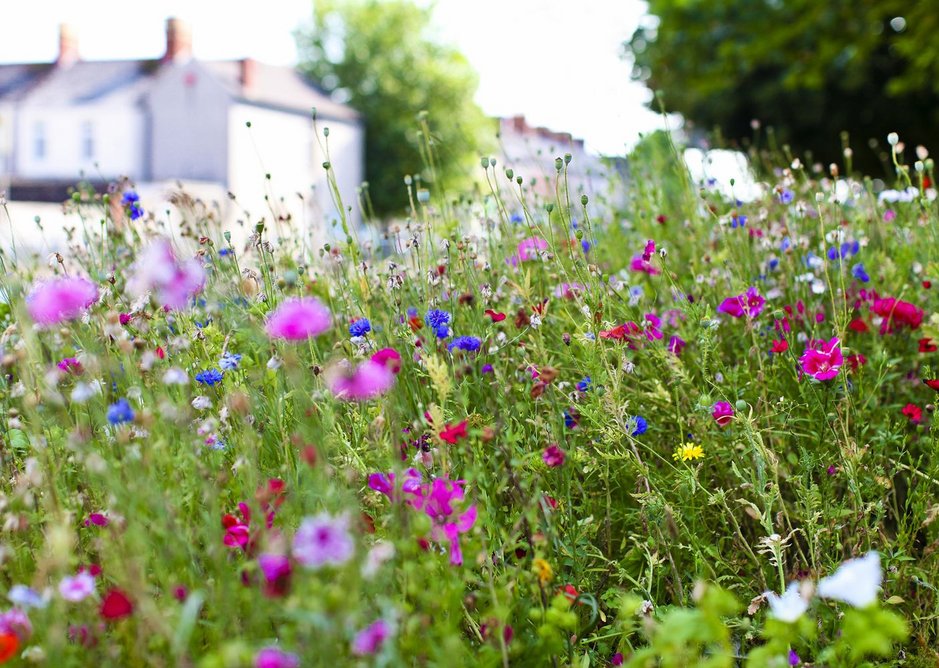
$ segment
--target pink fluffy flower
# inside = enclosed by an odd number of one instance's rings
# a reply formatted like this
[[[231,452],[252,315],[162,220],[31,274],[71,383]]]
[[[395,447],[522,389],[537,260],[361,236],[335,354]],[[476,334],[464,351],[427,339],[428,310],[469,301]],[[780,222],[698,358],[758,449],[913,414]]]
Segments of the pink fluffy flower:
[[[375,362],[381,364],[392,371],[395,374],[399,373],[401,368],[401,356],[394,348],[383,348],[372,355],[370,359]]]
[[[735,318],[747,317],[748,318],[754,318],[760,314],[763,310],[765,305],[765,299],[759,295],[755,287],[751,287],[743,294],[727,298],[718,306],[717,311],[725,313]]]
[[[255,668],[299,668],[300,664],[300,658],[295,654],[284,651],[276,647],[265,647],[258,652],[255,658],[254,664]]]
[[[545,448],[542,454],[542,458],[545,464],[549,467],[554,468],[562,466],[566,458],[566,454],[557,444],[553,444]]]
[[[357,633],[352,644],[352,653],[357,656],[363,656],[376,654],[381,648],[383,644],[390,634],[390,626],[385,620],[379,619]]]
[[[735,413],[733,406],[728,402],[724,401],[720,401],[714,404],[712,412],[712,416],[717,424],[722,427],[727,425],[733,420]]]
[[[290,341],[302,341],[319,335],[327,331],[331,326],[331,315],[328,309],[318,300],[314,298],[294,298],[282,302],[269,317],[266,326],[266,330],[269,337],[283,339]]]
[[[837,376],[844,361],[839,340],[836,336],[827,342],[823,340],[809,342],[809,346],[800,358],[800,362],[802,371],[817,380],[822,381],[831,380]]]
[[[344,361],[332,368],[327,375],[327,384],[331,392],[339,399],[349,401],[361,401],[370,399],[384,394],[394,384],[394,374],[386,365],[369,359],[354,367],[349,362]]]
[[[516,253],[508,258],[507,262],[513,266],[517,266],[519,263],[537,259],[539,256],[540,252],[547,250],[548,244],[546,240],[538,237],[530,237],[521,241],[517,247]]]
[[[99,299],[98,288],[88,279],[81,277],[65,277],[36,283],[26,298],[26,304],[29,315],[38,325],[49,326],[54,325],[80,317],[84,311]]]
[[[164,307],[178,310],[186,307],[191,297],[203,289],[206,277],[202,264],[196,257],[179,261],[170,241],[166,239],[160,239],[151,244],[138,258],[132,270],[133,274],[126,287],[134,295],[141,296],[151,292]]]

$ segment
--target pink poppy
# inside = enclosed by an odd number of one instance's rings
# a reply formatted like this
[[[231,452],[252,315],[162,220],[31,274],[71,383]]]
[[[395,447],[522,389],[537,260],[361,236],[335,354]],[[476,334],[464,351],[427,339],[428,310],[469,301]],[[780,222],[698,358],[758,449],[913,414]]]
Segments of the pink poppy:
[[[206,278],[205,271],[200,260],[193,258],[179,260],[170,241],[166,239],[160,239],[151,244],[139,257],[132,270],[133,274],[127,284],[128,290],[139,297],[147,293],[153,293],[158,301],[167,308],[179,310],[186,307],[191,297],[203,290]]]
[[[820,381],[831,380],[837,376],[844,361],[839,340],[836,336],[827,342],[823,340],[810,342],[809,346],[800,358],[801,367],[803,372]]]
[[[509,265],[516,266],[520,263],[536,259],[539,257],[540,252],[547,250],[548,244],[546,240],[538,237],[530,237],[523,240],[518,244],[516,252],[506,260]]]
[[[755,318],[763,311],[765,304],[765,299],[759,295],[755,287],[751,287],[743,294],[727,298],[718,306],[717,311],[722,312],[735,318],[747,317],[748,318]]]
[[[82,277],[65,277],[36,283],[26,298],[27,311],[32,319],[39,325],[48,326],[79,318],[85,310],[98,300],[99,294],[97,287],[87,279]]]
[[[268,318],[266,325],[266,331],[269,337],[291,341],[302,341],[319,335],[327,331],[331,326],[331,315],[328,309],[318,300],[314,298],[294,298],[282,302]]]
[[[722,427],[727,425],[733,420],[735,413],[733,406],[728,402],[724,401],[720,401],[714,404],[712,412],[712,416],[717,424]]]

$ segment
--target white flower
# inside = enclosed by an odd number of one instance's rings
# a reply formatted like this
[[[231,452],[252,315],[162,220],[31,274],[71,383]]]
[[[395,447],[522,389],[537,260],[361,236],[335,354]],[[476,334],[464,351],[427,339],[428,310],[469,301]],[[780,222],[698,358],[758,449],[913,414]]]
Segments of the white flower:
[[[206,410],[212,407],[212,402],[210,398],[203,395],[201,395],[196,397],[192,400],[191,404],[195,409],[200,410]]]
[[[785,592],[780,596],[774,592],[768,591],[764,593],[769,604],[771,613],[773,617],[783,622],[792,623],[799,619],[805,612],[808,608],[809,602],[802,597],[800,593],[800,586],[798,582],[792,582],[788,586]]]
[[[99,381],[94,381],[90,383],[78,382],[73,389],[70,396],[72,401],[76,403],[84,403],[101,391],[101,387]]]
[[[275,355],[270,358],[266,365],[269,370],[277,370],[282,366],[283,362],[279,357]]]
[[[382,564],[392,559],[395,555],[396,550],[393,543],[386,541],[377,541],[367,554],[361,570],[363,576],[369,579],[376,575]]]
[[[70,602],[79,602],[94,593],[95,589],[95,578],[86,571],[82,571],[75,576],[68,576],[62,579],[59,585],[59,592],[63,599]]]
[[[876,551],[872,551],[863,557],[846,561],[831,575],[819,581],[817,589],[819,596],[844,602],[856,607],[865,607],[875,602],[883,577],[879,555]]]
[[[172,367],[166,371],[163,376],[163,383],[167,385],[184,385],[188,383],[188,377],[185,371],[177,367]]]

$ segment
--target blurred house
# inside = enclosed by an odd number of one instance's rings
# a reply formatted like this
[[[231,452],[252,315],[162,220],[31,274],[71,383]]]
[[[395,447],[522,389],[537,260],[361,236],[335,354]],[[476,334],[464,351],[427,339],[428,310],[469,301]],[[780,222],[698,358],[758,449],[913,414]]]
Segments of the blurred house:
[[[568,188],[572,203],[579,207],[579,198],[583,194],[593,197],[608,190],[610,171],[601,158],[585,150],[584,141],[573,137],[570,133],[556,132],[543,127],[534,127],[528,124],[523,115],[499,119],[499,134],[501,151],[500,164],[513,170],[516,176],[523,177],[525,184],[539,195],[553,199],[555,195],[556,160],[570,153],[571,161],[568,167]]]
[[[233,216],[241,216],[246,208],[254,219],[290,213],[296,217],[332,216],[334,209],[323,167],[322,129],[329,127],[329,153],[345,204],[355,204],[356,190],[363,179],[364,128],[357,111],[336,103],[292,68],[271,66],[250,59],[200,62],[192,57],[192,34],[185,22],[170,18],[166,24],[166,50],[161,60],[83,61],[79,55],[77,35],[67,26],[61,26],[58,59],[53,63],[0,65],[0,187],[11,200],[62,201],[80,177],[98,186],[124,176],[137,183],[141,193],[164,194],[180,180],[200,193],[214,193]],[[319,137],[315,134],[311,110],[315,108]],[[237,204],[230,203],[227,192],[235,193]]]

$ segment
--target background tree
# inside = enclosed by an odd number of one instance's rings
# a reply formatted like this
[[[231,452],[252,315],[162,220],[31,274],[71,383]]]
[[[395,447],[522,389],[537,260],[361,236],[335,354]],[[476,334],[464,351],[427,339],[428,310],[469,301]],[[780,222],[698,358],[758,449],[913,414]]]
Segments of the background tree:
[[[420,8],[405,0],[316,0],[313,26],[297,35],[303,71],[324,88],[362,113],[366,131],[365,168],[372,204],[379,215],[402,211],[408,202],[403,179],[406,174],[418,175],[433,188],[456,191],[465,186],[478,162],[487,135],[494,136],[494,128],[473,100],[478,82],[476,73],[459,51],[435,41],[430,34],[431,9]],[[429,136],[434,155],[433,169],[429,168],[425,137]],[[421,132],[420,112],[426,111],[427,134]]]
[[[776,136],[798,150],[812,150],[816,159],[833,161],[841,158],[841,131],[848,131],[859,165],[868,169],[876,164],[875,153],[865,149],[872,138],[883,145],[886,134],[896,130],[908,144],[922,143],[939,151],[939,42],[934,38],[939,28],[939,6],[934,2],[911,2],[903,0],[649,0],[649,13],[655,17],[636,30],[626,47],[634,60],[634,76],[661,93],[666,110],[681,113],[703,131],[718,128],[725,137],[738,141],[752,135],[751,119],[775,127]]]

